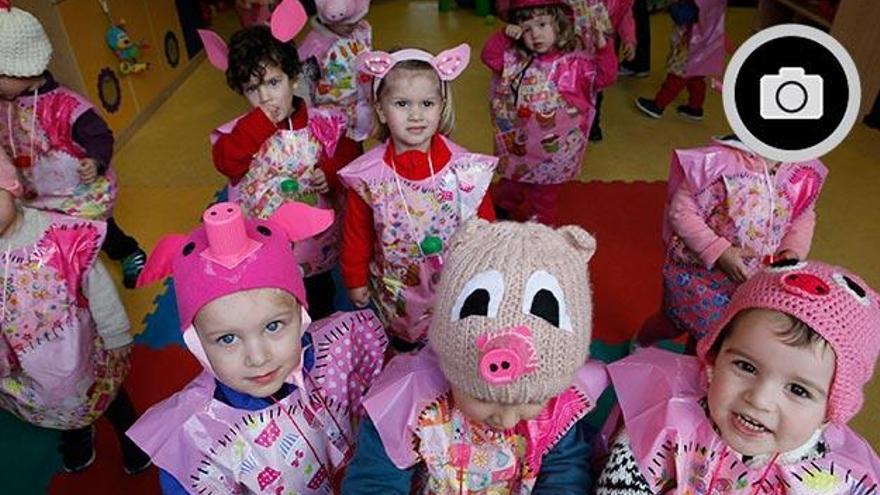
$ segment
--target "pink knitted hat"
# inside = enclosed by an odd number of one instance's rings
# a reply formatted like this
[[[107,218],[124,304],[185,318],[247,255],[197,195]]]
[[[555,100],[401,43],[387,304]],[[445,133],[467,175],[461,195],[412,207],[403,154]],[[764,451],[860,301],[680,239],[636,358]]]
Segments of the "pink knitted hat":
[[[17,176],[17,172],[3,149],[0,147],[0,188],[9,192],[15,197],[19,197],[22,192],[22,188]]]
[[[758,273],[737,289],[723,317],[713,329],[698,345],[697,353],[701,360],[708,362],[708,354],[720,333],[736,314],[745,309],[760,308],[780,311],[798,319],[807,325],[829,342],[836,354],[836,366],[828,402],[828,420],[845,424],[860,410],[863,400],[862,386],[871,378],[880,348],[880,296],[859,277],[842,268],[819,262],[787,260],[776,264]]]
[[[206,304],[228,294],[259,288],[277,288],[291,293],[302,306],[306,306],[305,290],[301,272],[290,243],[311,237],[329,227],[333,220],[333,212],[298,203],[286,203],[267,220],[245,219],[238,205],[231,203],[219,203],[208,208],[203,215],[204,225],[187,236],[176,234],[163,237],[156,246],[138,280],[139,287],[173,274],[181,328],[185,332],[192,324],[196,314]]]

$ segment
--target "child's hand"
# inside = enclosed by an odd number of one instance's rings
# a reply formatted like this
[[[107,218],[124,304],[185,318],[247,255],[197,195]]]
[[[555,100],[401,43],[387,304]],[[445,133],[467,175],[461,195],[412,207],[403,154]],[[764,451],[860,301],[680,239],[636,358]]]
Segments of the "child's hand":
[[[755,253],[749,249],[732,246],[725,250],[715,263],[723,271],[734,281],[738,283],[744,283],[749,277],[749,270],[745,263],[745,258],[755,257]]]
[[[624,60],[629,61],[634,60],[635,56],[635,43],[624,43],[622,46],[622,56]]]
[[[369,295],[367,287],[362,287],[349,289],[349,297],[354,304],[359,308],[366,307],[369,303]]]
[[[97,177],[97,163],[94,159],[86,158],[80,161],[78,169],[78,173],[81,181],[87,184],[94,182]]]
[[[316,169],[313,178],[312,186],[316,189],[318,193],[323,194],[328,193],[330,189],[325,173],[320,169]]]
[[[258,108],[260,108],[269,120],[276,124],[280,123],[286,116],[282,114],[282,110],[272,105],[262,105]]]
[[[515,40],[519,40],[522,35],[522,28],[515,24],[508,24],[504,30],[505,35]]]
[[[111,356],[117,360],[127,359],[131,352],[133,344],[129,344],[122,347],[111,349],[107,351]]]

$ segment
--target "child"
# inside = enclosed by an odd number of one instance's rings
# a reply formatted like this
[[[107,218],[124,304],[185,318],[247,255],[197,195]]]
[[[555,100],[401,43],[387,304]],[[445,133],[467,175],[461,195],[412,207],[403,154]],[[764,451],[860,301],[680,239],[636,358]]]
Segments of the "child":
[[[737,290],[725,316],[699,344],[697,358],[654,349],[645,350],[609,366],[623,415],[624,428],[614,442],[606,468],[599,480],[597,494],[701,493],[759,493],[836,494],[876,492],[880,481],[880,460],[869,444],[846,425],[862,406],[862,387],[871,377],[880,349],[880,297],[859,278],[843,269],[822,263],[785,260],[751,278]]]
[[[345,217],[343,222],[342,273],[352,301],[363,308],[372,298],[396,348],[404,351],[424,342],[446,243],[461,223],[475,215],[493,220],[492,206],[486,194],[496,162],[496,158],[467,152],[446,138],[453,128],[454,110],[449,83],[463,72],[469,61],[470,48],[463,44],[434,56],[421,50],[409,49],[392,52],[367,52],[358,58],[359,70],[372,77],[372,92],[379,124],[377,138],[382,143],[340,171],[339,176],[348,188]]]
[[[347,136],[360,144],[369,137],[372,124],[372,110],[369,100],[369,94],[359,82],[356,60],[358,54],[372,50],[372,33],[370,24],[364,18],[370,6],[369,0],[323,0],[316,2],[317,16],[310,21],[312,29],[303,42],[299,52],[306,66],[313,64],[317,69],[317,80],[310,92],[313,104],[319,107],[334,107],[344,111],[348,119]]]
[[[218,66],[225,69],[228,86],[245,97],[253,108],[249,113],[217,129],[212,137],[214,164],[230,181],[230,200],[238,201],[247,215],[266,219],[286,200],[299,200],[340,212],[344,196],[335,172],[359,154],[359,146],[345,137],[346,119],[339,111],[308,108],[302,99],[293,95],[301,70],[296,49],[292,42],[284,42],[276,38],[268,26],[253,26],[233,34],[226,61],[224,42],[213,33],[201,31],[206,46]],[[338,221],[327,231],[296,245],[296,253],[303,267],[311,317],[318,319],[333,313],[335,288],[331,271],[339,257],[340,227]],[[272,24],[285,23],[293,34],[306,22],[305,14],[298,2],[286,0],[273,13]],[[287,16],[289,5],[299,7],[294,14]]]
[[[15,200],[23,191],[11,162],[0,148],[0,246],[3,282],[0,321],[0,406],[23,420],[38,426],[61,430],[60,449],[64,471],[77,472],[86,469],[96,459],[93,439],[96,420],[104,413],[113,425],[121,443],[125,472],[132,474],[145,470],[151,462],[123,433],[134,423],[136,414],[122,383],[129,369],[128,355],[132,344],[127,316],[108,273],[97,257],[104,233],[104,223],[76,219],[28,208],[19,209]]]
[[[144,449],[161,469],[160,480],[164,494],[193,493],[328,493],[353,453],[354,427],[361,396],[379,370],[386,342],[381,326],[369,310],[335,316],[310,324],[304,287],[298,263],[290,245],[330,227],[333,213],[296,203],[285,204],[268,220],[245,220],[238,205],[219,202],[203,214],[204,225],[187,236],[168,236],[159,243],[139,282],[143,285],[173,272],[184,342],[205,369],[186,388],[148,410],[128,433]]]
[[[595,239],[579,227],[568,226],[555,230],[537,223],[489,222],[475,218],[464,225],[452,240],[437,297],[437,312],[431,323],[428,346],[417,353],[394,357],[364,400],[369,419],[362,423],[356,452],[343,483],[343,494],[406,493],[417,474],[426,471],[425,490],[412,493],[588,493],[591,484],[586,427],[581,420],[592,408],[608,382],[602,364],[586,361],[590,341],[592,308],[587,263],[595,250]]]
[[[685,331],[698,341],[720,317],[734,290],[764,263],[778,259],[804,259],[809,252],[815,223],[814,207],[828,171],[819,161],[783,163],[766,159],[754,153],[733,136],[727,136],[709,147],[675,151],[671,165],[663,234],[666,245],[666,257],[663,267],[663,314],[645,327],[638,338],[642,345],[650,345],[662,338],[672,338]],[[658,324],[666,318],[672,325]]]
[[[633,13],[633,0],[602,0],[599,5],[606,5],[611,30],[610,43],[614,43],[615,48],[619,47],[623,61],[630,62],[634,60],[636,52],[636,28]],[[596,110],[594,120],[590,130],[589,141],[596,142],[603,140],[603,134],[600,124],[601,105],[604,99],[604,91],[598,91],[596,99]],[[624,69],[619,67],[618,74]]]
[[[677,113],[687,119],[698,121],[703,119],[703,106],[706,90],[705,75],[720,74],[724,66],[724,17],[726,0],[672,0],[667,7],[675,25],[672,31],[670,52],[667,61],[667,77],[654,99],[640,97],[635,100],[636,107],[650,117],[659,119],[667,105],[672,102],[686,86],[689,94],[688,104],[677,106]]]
[[[500,215],[507,218],[534,218],[549,225],[554,221],[559,185],[578,177],[595,109],[596,91],[612,83],[616,73],[616,58],[609,43],[604,47],[611,57],[586,51],[573,23],[573,10],[562,0],[510,0],[509,10],[498,13],[511,23],[488,39],[482,53],[482,60],[494,74],[490,98],[496,134],[495,147],[502,178],[498,185],[495,203]]]
[[[146,260],[146,256],[135,239],[125,234],[111,216],[117,193],[116,179],[110,165],[113,149],[113,132],[85,98],[55,81],[47,69],[52,50],[50,42],[38,20],[21,9],[0,7],[0,76],[0,145],[13,160],[23,182],[25,204],[31,207],[87,219],[107,220],[107,232],[102,248],[111,259],[121,261],[125,288],[132,288]]]

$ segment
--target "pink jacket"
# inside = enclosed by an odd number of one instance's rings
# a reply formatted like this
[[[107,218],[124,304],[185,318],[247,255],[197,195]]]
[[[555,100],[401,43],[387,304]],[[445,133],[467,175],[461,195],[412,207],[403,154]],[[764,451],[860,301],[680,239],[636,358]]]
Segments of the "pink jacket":
[[[634,44],[636,43],[635,28],[635,23],[632,10],[633,4],[633,0],[604,0],[613,27],[621,42]]]

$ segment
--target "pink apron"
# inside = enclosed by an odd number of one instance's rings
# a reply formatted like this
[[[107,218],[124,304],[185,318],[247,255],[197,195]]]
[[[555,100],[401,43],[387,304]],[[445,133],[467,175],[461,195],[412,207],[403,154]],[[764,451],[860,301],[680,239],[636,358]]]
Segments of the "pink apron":
[[[351,313],[338,313],[308,326],[315,346],[315,365],[305,377],[305,390],[297,390],[271,406],[259,411],[240,410],[214,399],[215,377],[206,369],[183,390],[149,409],[127,433],[152,459],[155,464],[172,475],[192,493],[274,493],[329,494],[354,452],[353,446],[361,413],[361,398],[381,369],[386,340],[382,327],[370,310]]]
[[[415,181],[399,177],[383,159],[387,145],[378,146],[339,172],[341,180],[358,194],[372,209],[376,234],[376,245],[370,265],[369,291],[389,334],[410,342],[423,342],[429,324],[435,289],[442,264],[442,252],[435,254],[422,252],[421,241],[430,236],[439,238],[444,249],[459,225],[476,214],[491,181],[496,159],[492,157],[471,153],[445,139],[452,154],[449,163],[433,177]]]
[[[129,369],[128,359],[115,359],[103,346],[83,293],[83,285],[97,258],[104,235],[104,224],[64,218],[53,215],[51,224],[34,245],[2,253],[4,288],[2,334],[8,348],[7,361],[9,365],[6,377],[0,381],[0,405],[24,420],[39,426],[68,430],[92,424],[110,404]]]
[[[373,110],[369,100],[368,86],[360,82],[356,66],[356,58],[361,53],[372,49],[372,35],[370,23],[363,20],[359,21],[350,35],[344,38],[332,32],[316,20],[312,20],[312,28],[299,50],[302,60],[306,61],[311,57],[315,57],[320,73],[311,96],[314,105],[318,107],[332,107],[344,112],[348,119],[347,136],[355,141],[362,142],[368,138],[372,127]]]
[[[688,26],[673,26],[670,51],[667,61],[667,72],[683,77],[705,76],[723,74],[725,62],[725,50],[724,46],[725,32],[725,18],[726,0],[695,0],[699,10],[698,22]]]
[[[711,147],[676,151],[670,168],[669,198],[683,181],[688,184],[700,209],[701,214],[710,228],[733,245],[752,249],[758,256],[747,262],[751,272],[757,271],[764,256],[776,254],[793,221],[815,204],[828,170],[817,160],[798,163],[782,163],[773,175],[765,174],[763,159],[744,151],[721,145]],[[667,213],[663,236],[667,246],[666,258],[662,269],[664,286],[664,309],[668,317],[682,330],[686,330],[697,339],[701,338],[721,315],[737,285],[718,267],[708,268],[669,227]]]
[[[845,425],[829,424],[822,433],[820,441],[826,449],[823,454],[795,460],[782,460],[785,455],[760,463],[746,464],[740,455],[728,447],[715,430],[702,402],[706,395],[704,372],[697,358],[651,348],[609,365],[608,370],[617,394],[634,457],[641,473],[655,493],[696,494],[809,494],[846,495],[877,493],[880,477],[880,461],[868,443]]]
[[[267,218],[286,201],[299,201],[335,211],[335,222],[330,228],[314,237],[295,244],[294,251],[306,277],[329,271],[337,263],[341,236],[341,222],[343,199],[332,194],[318,194],[313,185],[317,164],[322,157],[334,155],[337,144],[345,129],[345,118],[340,112],[318,109],[308,109],[309,121],[307,126],[296,130],[278,129],[262,146],[254,156],[248,172],[235,187],[230,187],[230,201],[237,201],[245,214],[262,219]],[[215,133],[227,132],[235,125],[231,122],[218,129]],[[296,190],[285,191],[285,182]]]
[[[364,407],[377,428],[388,456],[398,469],[405,469],[420,463],[425,463],[427,474],[422,494],[496,493],[530,494],[539,474],[543,458],[570,429],[574,424],[592,410],[607,385],[607,376],[602,363],[590,361],[578,371],[571,386],[558,396],[550,400],[544,410],[533,420],[522,422],[512,429],[504,431],[493,430],[469,419],[452,404],[448,383],[442,373],[435,353],[428,346],[417,354],[401,355],[392,360],[365,398]]]
[[[584,52],[574,52],[557,56],[540,56],[527,60],[516,49],[508,49],[504,55],[504,68],[501,76],[494,80],[491,99],[495,128],[495,149],[499,159],[499,172],[502,177],[518,182],[538,184],[557,184],[571,180],[579,176],[590,127],[595,113],[595,87],[596,71],[594,65]],[[566,94],[590,93],[576,101],[567,101]]]
[[[67,88],[61,86],[46,93],[20,97],[11,102],[0,101],[0,143],[12,159],[26,159],[30,165],[18,169],[24,190],[25,203],[36,209],[54,211],[81,218],[92,219],[106,219],[111,216],[117,193],[116,177],[111,169],[90,184],[81,183],[78,173],[79,161],[86,157],[85,151],[73,141],[73,125],[80,116],[94,107],[81,96]]]

